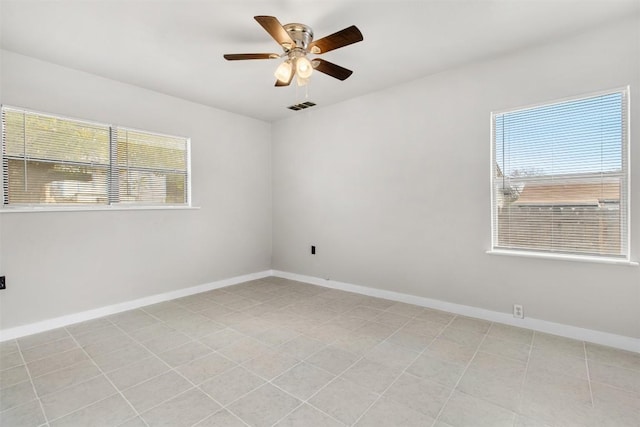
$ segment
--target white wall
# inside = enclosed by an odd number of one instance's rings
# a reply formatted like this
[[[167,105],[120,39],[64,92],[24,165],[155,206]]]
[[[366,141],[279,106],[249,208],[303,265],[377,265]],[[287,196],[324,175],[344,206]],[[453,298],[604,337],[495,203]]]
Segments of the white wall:
[[[12,327],[270,268],[353,283],[509,313],[512,303],[523,304],[528,317],[640,338],[640,268],[621,266],[486,255],[490,242],[489,176],[490,112],[627,85],[632,86],[632,258],[640,260],[640,174],[639,109],[635,107],[640,96],[640,23],[636,19],[560,42],[429,77],[326,108],[319,106],[272,125],[0,50],[0,102],[58,114],[191,137],[193,164],[193,201],[201,210],[32,213],[0,213],[0,274],[6,274],[9,288],[0,293],[0,329]],[[316,256],[308,254],[311,243],[319,248]]]
[[[636,18],[597,31],[425,78],[326,108],[319,106],[273,125],[273,269],[395,291],[508,313],[514,303],[524,304],[525,316],[632,337],[640,337],[640,267],[489,255],[484,252],[490,248],[490,112],[631,85],[632,113],[631,125],[632,251],[633,260],[640,261],[640,107],[640,22]],[[317,256],[310,255],[309,245],[317,244]]]
[[[0,329],[8,328],[226,278],[270,269],[271,237],[271,182],[270,124],[185,101],[1,50],[1,100],[4,104],[191,138],[193,203],[199,210],[156,210],[97,212],[0,213],[0,257],[9,287],[0,294]]]

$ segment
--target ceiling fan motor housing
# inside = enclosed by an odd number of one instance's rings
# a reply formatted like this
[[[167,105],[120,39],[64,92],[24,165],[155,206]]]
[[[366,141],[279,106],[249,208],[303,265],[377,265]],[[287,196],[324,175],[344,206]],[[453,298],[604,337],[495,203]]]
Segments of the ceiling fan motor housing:
[[[306,50],[308,46],[313,40],[313,30],[308,26],[303,24],[297,23],[290,23],[283,26],[289,35],[296,45],[288,49],[286,46],[282,46],[287,50],[291,50],[295,47],[300,48]]]

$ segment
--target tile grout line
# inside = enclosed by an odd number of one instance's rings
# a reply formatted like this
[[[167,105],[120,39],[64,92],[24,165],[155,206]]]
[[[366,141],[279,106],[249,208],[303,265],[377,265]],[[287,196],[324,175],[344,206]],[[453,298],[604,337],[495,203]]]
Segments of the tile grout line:
[[[99,373],[99,374],[83,380],[75,384],[68,385],[60,388],[48,393],[42,394],[36,392],[37,397],[45,397],[58,392],[63,391],[77,385],[85,383],[95,378],[99,377],[103,373]],[[89,359],[85,360],[82,360],[55,370],[50,371],[35,377],[31,376],[26,364],[24,365],[29,374],[31,378],[37,379],[50,374],[59,372],[70,368],[75,367],[80,364],[88,361],[93,363],[93,361]],[[72,349],[68,351],[70,351],[78,349],[82,349],[79,347],[75,347]],[[24,380],[19,383],[25,382],[28,380]],[[17,366],[23,366],[22,364]]]
[[[474,353],[474,354],[466,365],[464,369],[456,382],[440,410],[435,418],[435,422],[438,422],[443,412],[457,388],[460,382],[480,350],[479,350],[488,335],[489,328],[478,345]]]
[[[616,390],[624,393],[629,394],[640,397],[640,392],[636,392],[622,387],[604,382],[593,380],[587,380],[591,383],[598,385],[606,386],[608,388]],[[623,369],[625,368],[620,368]]]
[[[365,355],[363,354],[351,364],[338,374],[337,375],[311,363],[315,367],[323,371],[335,376],[334,378],[318,390],[305,400],[304,399],[303,403],[287,414],[275,423],[279,422],[287,416],[295,411],[298,407],[302,406],[302,404],[306,404],[328,416],[343,425],[342,421],[338,420],[323,410],[310,403],[309,404],[309,400],[313,398],[325,388],[342,376],[344,373],[350,369],[356,364],[362,360],[365,359]],[[394,335],[403,327],[413,320],[424,320],[416,318],[417,314],[416,315],[408,316],[408,321],[404,322],[402,326],[396,328],[396,330],[386,338],[371,348],[374,348],[383,343],[387,341],[390,337]],[[306,357],[307,359],[323,350],[327,347],[340,340],[341,339],[337,338],[324,346],[324,347]],[[374,404],[379,400],[382,395],[376,392],[371,392],[379,395],[373,403],[373,404],[368,407],[355,422],[357,422],[369,409]],[[432,339],[432,343],[442,332],[446,327],[458,316],[454,315],[443,327],[439,334]],[[373,322],[374,319],[366,319],[359,317],[354,317],[361,320],[368,322]],[[384,313],[398,314],[387,310],[391,307],[391,306],[386,309],[380,311]],[[345,315],[350,311],[348,310],[339,314],[337,317]],[[350,309],[361,306],[362,305],[358,304]],[[322,324],[330,323],[333,319],[332,319]],[[363,387],[358,384],[353,383],[359,387]],[[346,350],[342,350],[348,353],[352,353]],[[422,352],[420,352],[416,358],[419,357]],[[346,379],[342,378],[344,381],[350,381]],[[360,328],[355,328],[352,332]],[[380,323],[379,321],[375,323]],[[390,324],[386,326],[391,326]],[[425,348],[423,351],[427,350]]]
[[[157,355],[141,342],[132,337],[131,336],[128,332],[124,330],[117,324],[109,319],[106,320],[123,332],[132,339],[139,344],[140,344],[145,348],[150,351],[152,355],[158,359],[164,364],[179,375],[184,378],[195,387],[199,387],[192,382],[187,378],[183,376],[172,367],[165,362],[161,359]],[[142,310],[142,311],[158,320],[158,321],[163,323],[168,327],[169,327],[174,330],[176,330],[180,333],[183,333],[182,332],[170,326],[162,319],[155,316],[151,313],[148,312],[144,310]],[[187,334],[191,340],[190,342],[198,342],[200,341],[196,338]],[[87,355],[95,366],[95,363],[91,357],[86,352],[82,347],[78,347],[82,349],[85,354],[87,354]],[[207,355],[215,353],[220,354],[221,357],[225,357],[223,355],[212,349],[212,353],[208,353],[208,354],[201,357],[206,357]],[[174,348],[168,349],[165,351],[170,351],[173,349],[178,348],[184,345],[188,344],[189,343],[185,343],[180,345],[179,345]],[[192,311],[185,307],[181,307],[179,303],[175,303],[178,307],[183,308],[188,311]],[[72,338],[77,344],[77,340],[75,340],[75,337],[71,336],[71,335],[68,330],[66,330],[67,334],[72,337]],[[231,325],[223,325],[227,328],[231,327],[229,326]],[[236,294],[230,293],[228,294],[230,295],[234,295]],[[238,331],[243,335],[246,335],[242,333],[243,332]],[[99,367],[98,368],[99,370],[104,373]],[[269,300],[276,298],[275,296],[274,298],[270,298]],[[49,343],[48,341],[47,343],[43,343],[42,345]],[[63,367],[65,368],[61,368],[61,369],[65,369],[68,367]],[[151,378],[146,381],[153,379],[154,377]],[[60,339],[63,339],[68,337],[64,337]],[[210,302],[217,304],[213,301]],[[237,312],[234,309],[233,312]],[[109,337],[108,337],[104,339],[109,339]],[[49,342],[52,342],[56,340],[53,340]],[[100,340],[96,342],[99,342],[103,340]],[[240,364],[236,365],[240,367]],[[222,408],[225,405],[221,405]],[[101,328],[96,328],[99,329],[103,329]],[[90,333],[92,332],[88,332],[86,333]],[[118,350],[114,350],[114,352],[116,351]],[[235,361],[231,361],[234,362],[235,364]],[[116,389],[118,389],[117,386]],[[32,346],[35,347],[37,346]],[[133,387],[136,385],[132,386]],[[160,403],[161,404],[164,402]],[[220,402],[215,402],[218,403]]]
[[[211,418],[217,414],[223,411],[225,411],[231,415],[233,417],[238,420],[243,424],[248,427],[252,427],[234,413],[230,411],[223,407],[222,406],[219,410],[209,415],[203,419],[192,425],[191,427],[196,427],[204,421],[205,421]]]
[[[21,350],[24,351],[30,350],[39,347],[61,341],[69,337],[68,336],[64,336],[45,341],[38,344],[29,346],[22,349],[22,345],[19,344],[18,340],[29,337],[31,336],[20,337],[15,339],[18,346],[20,346]],[[42,332],[34,335],[47,334],[57,330],[64,329],[68,333],[65,326],[47,331]],[[41,359],[35,359],[36,361]]]
[[[332,415],[317,407],[309,402],[314,396],[327,386],[338,378],[339,378],[339,375],[336,375],[324,369],[310,363],[308,363],[312,366],[323,371],[335,376],[322,387],[306,399],[301,399],[285,390],[276,384],[272,383],[272,379],[269,383],[286,393],[301,401],[300,405],[297,406],[292,410],[276,421],[273,425],[274,426],[301,407],[305,405],[305,404],[322,413],[340,424],[345,425],[344,423],[336,418]],[[273,378],[273,380],[279,377],[289,371],[295,367],[307,362],[305,360],[301,360],[300,362],[286,371],[277,376]],[[357,361],[348,366],[340,375],[350,368],[353,364],[357,363]],[[325,348],[318,350],[319,351],[308,356],[309,357],[321,351]]]
[[[99,377],[104,374],[101,372],[97,374],[88,378],[82,380],[77,383],[64,386],[53,391],[47,393],[39,394],[40,397],[44,398],[56,393],[61,392],[78,385],[86,383],[94,379]],[[89,361],[82,361],[77,364],[73,365],[69,367],[75,367],[79,364],[85,362],[89,362],[93,364],[93,361],[87,360]],[[41,377],[36,377],[37,379]],[[58,372],[60,371],[55,371]]]
[[[110,324],[116,327],[136,342],[141,345],[148,350],[150,349],[144,345],[145,344],[141,342],[133,337],[119,325],[111,320],[112,319],[106,319]],[[174,330],[176,330],[176,329],[170,326],[162,319],[155,316],[151,313],[148,312],[144,310],[142,310],[142,311],[151,316],[157,319],[158,321],[163,323],[168,327]],[[182,375],[156,355],[155,352],[151,351],[151,355],[152,354],[163,363],[169,367],[171,371],[172,370],[178,374],[182,376]],[[68,330],[64,331],[67,332],[67,337],[60,338],[60,339],[64,339],[65,338],[70,337],[78,344],[79,344],[75,338],[72,334],[70,334]],[[95,363],[90,355],[80,346],[79,348],[87,355],[94,365],[95,365]],[[193,341],[199,342],[197,339],[192,336],[188,336],[192,341],[189,342],[195,342]],[[179,348],[183,345],[185,345],[189,343],[185,343],[170,349],[165,350],[169,351],[175,348]],[[195,388],[197,386],[192,382],[186,378],[185,378],[188,382],[192,384],[193,384]],[[282,310],[283,312],[286,307],[281,307],[278,311]],[[232,326],[228,325],[223,325],[227,328],[231,327],[233,330]],[[40,344],[43,345],[57,340],[53,340],[46,343]],[[69,367],[64,367],[60,369],[60,370],[68,368]],[[177,306],[180,307],[180,303],[176,303]],[[104,373],[101,368],[98,367],[99,370]],[[91,333],[91,331],[89,331],[85,333],[86,334]],[[242,335],[246,335],[240,331],[238,332],[242,334]],[[112,337],[106,337],[104,340],[105,340],[110,338]],[[103,341],[103,340],[98,340],[100,341],[96,341],[96,343]],[[120,349],[117,349],[112,352],[118,351]],[[187,308],[184,308],[188,311],[191,311]],[[324,323],[328,323],[331,319]],[[217,351],[213,350],[213,352],[217,353]],[[102,329],[100,326],[99,328],[95,328],[98,329]],[[148,379],[150,380],[154,378],[156,378],[155,377]],[[110,325],[107,325],[103,327],[107,327]],[[182,333],[181,331],[177,330],[178,332]],[[214,303],[216,302],[212,301],[210,302]],[[206,357],[207,355],[203,356],[201,357]],[[31,346],[34,347],[38,347],[36,346]],[[234,294],[229,293],[232,295]],[[224,357],[223,355],[220,356]],[[353,363],[357,363],[357,360],[356,362]],[[367,319],[362,319],[365,320]],[[82,362],[77,362],[80,363]],[[72,366],[74,365],[69,365]],[[42,374],[45,375],[47,374]],[[94,378],[96,377],[91,377]]]
[[[275,422],[273,425],[274,426],[301,407],[306,404],[318,411],[326,415],[332,419],[340,424],[345,425],[343,422],[337,419],[332,415],[317,407],[311,403],[309,401],[324,389],[341,377],[340,376],[354,365],[364,357],[360,357],[339,374],[334,376],[331,380],[306,399],[301,399],[293,395],[270,381],[268,383],[281,390],[291,396],[292,396],[301,402],[299,406],[298,404],[294,409],[287,413]],[[311,365],[324,371],[329,372],[312,364]],[[305,361],[301,361],[296,366],[304,362]],[[285,374],[288,370],[282,373]],[[323,350],[321,348],[318,352]]]
[[[198,386],[197,386],[199,390],[221,406],[221,410],[225,410],[230,413],[235,417],[241,420],[243,423],[249,425],[245,421],[229,408],[229,406],[255,391],[267,384],[266,380],[265,382],[251,389],[245,393],[234,399],[225,405],[211,396],[203,390]],[[221,375],[232,369],[236,369],[232,368],[220,374]],[[239,365],[235,367],[242,367],[243,369],[247,369],[243,367]],[[218,377],[216,376],[211,379]],[[202,420],[198,421],[201,422]]]
[[[124,391],[138,386],[161,376],[169,372],[173,372],[193,386],[182,392],[172,396],[145,410],[143,414],[163,404],[176,397],[194,389],[198,389],[210,399],[217,404],[224,408],[224,405],[214,399],[205,392],[197,385],[187,378],[161,358],[143,343],[137,340],[129,334],[126,330],[122,329],[119,325],[114,323],[116,327],[120,329],[124,334],[133,340],[137,344],[141,346],[146,350],[150,352],[153,358],[154,357],[168,368],[168,371],[159,374],[126,388]],[[191,342],[196,342],[203,344],[192,338],[191,341],[166,350],[169,351],[178,348]],[[205,345],[207,348],[211,349],[211,353],[201,356],[205,357],[213,353],[220,354],[216,351]],[[136,409],[136,412],[141,420],[148,426],[148,424]],[[122,392],[113,384],[116,389],[124,396]],[[141,362],[139,361],[132,363],[126,366]],[[158,320],[162,323],[166,324],[163,320]],[[197,421],[200,422],[205,419]],[[221,353],[220,356],[224,357]],[[146,358],[141,359],[145,360]]]
[[[60,339],[49,341],[43,344],[44,345],[59,341],[68,338],[72,338],[77,345],[78,346],[48,355],[44,357],[27,362],[25,362],[25,366],[37,362],[50,358],[58,356],[65,353],[80,349],[86,354],[90,357],[86,352],[82,346],[78,343],[73,334],[67,331],[68,336],[64,337]],[[69,365],[50,371],[46,372],[35,377],[36,378],[58,371],[79,363],[80,362],[76,362],[75,364]],[[115,336],[111,336],[97,341],[88,345],[98,344],[109,339],[115,338]],[[122,348],[118,348],[113,350],[105,352],[104,354],[108,354],[119,350]],[[30,347],[31,349],[36,347]]]
[[[445,324],[438,334],[434,337],[426,347],[419,352],[416,356],[396,377],[380,394],[376,400],[356,419],[353,425],[357,424],[382,397],[398,380],[404,373],[411,374],[406,372],[408,368],[412,366],[428,349],[431,344],[437,339],[441,336],[445,329],[450,326],[453,321],[458,317],[458,315],[454,315],[447,324]],[[389,337],[383,342],[386,342],[388,338],[396,334],[402,327],[397,330]],[[434,418],[432,425],[434,425],[438,418]],[[416,315],[411,318],[413,320],[417,320]],[[407,321],[403,327],[410,322],[411,321]],[[419,413],[423,414],[422,412]]]
[[[157,407],[158,407],[172,399],[189,391],[196,389],[201,392],[214,402],[220,406],[219,410],[201,420],[196,422],[199,423],[212,416],[216,413],[222,410],[226,410],[245,424],[246,423],[226,407],[199,387],[203,384],[196,384],[177,370],[177,367],[173,367],[159,357],[160,356],[146,346],[145,343],[138,340],[133,337],[126,331],[116,324],[117,327],[126,335],[150,352],[152,356],[169,368],[169,370],[161,373],[124,389],[127,390],[157,378],[169,372],[173,372],[175,373],[192,385],[192,387],[184,391],[162,401],[144,411],[145,413]],[[235,366],[224,371],[211,378],[214,378],[236,367],[240,367],[241,365],[225,356],[214,349],[202,343],[197,339],[193,338],[189,335],[190,341],[164,351],[170,351],[192,342],[198,342],[211,350],[211,352],[193,360],[197,360],[208,356],[212,354],[216,354],[234,363]],[[145,311],[145,313],[157,319],[161,323],[177,332],[182,333],[178,330],[170,326],[163,320]],[[231,328],[225,324],[225,328],[220,330]],[[256,387],[250,391],[250,392],[255,390],[260,387]],[[140,361],[129,364],[138,363]],[[141,419],[145,420],[140,416]]]
[[[178,395],[197,387],[196,385],[170,365],[158,356],[155,352],[150,349],[142,342],[138,340],[132,336],[118,324],[114,322],[109,319],[106,319],[110,322],[123,333],[128,337],[133,340],[133,343],[139,345],[149,352],[152,355],[142,359],[128,364],[120,368],[124,368],[152,357],[156,358],[158,360],[167,367],[169,368],[168,371],[153,376],[145,380],[130,386],[124,389],[124,391],[132,388],[149,381],[154,379],[171,371],[175,372],[177,374],[183,378],[193,386],[193,387],[186,390]],[[145,313],[157,319],[159,323],[164,323],[168,327],[177,332],[181,332],[176,329],[169,326],[162,320],[145,311]],[[198,341],[190,337],[191,341],[179,345],[165,350],[166,351],[170,351],[192,342]],[[172,398],[169,398],[155,406],[144,411],[145,412],[156,407]],[[153,326],[154,325],[149,325],[138,328],[138,330]],[[212,349],[212,352],[202,357],[205,357],[210,354],[215,353],[215,350]],[[134,407],[134,411],[136,411],[138,417],[142,418],[138,412]],[[119,349],[112,352],[108,352],[104,354],[110,354],[114,352],[119,350]],[[119,388],[112,383],[112,384],[119,392]],[[88,355],[92,361],[93,361],[92,357]],[[129,401],[125,397],[125,399],[131,405]],[[106,373],[103,374],[108,377]],[[147,425],[146,421],[142,420],[146,423]],[[117,369],[112,371],[119,370]]]
[[[466,392],[460,392],[476,398],[477,398],[493,405],[499,407],[515,414],[516,416],[521,415],[518,409],[513,409],[501,403],[495,402],[490,401],[481,397],[476,396]],[[478,353],[483,353],[496,358],[515,362],[522,363],[522,361],[517,359],[512,358],[499,354],[488,352],[487,350],[483,350],[478,347]],[[527,368],[529,363],[529,356],[533,349],[533,345],[527,345],[530,347],[528,354],[527,361],[525,364],[525,372]],[[496,323],[492,321],[492,325],[487,332],[486,338],[490,338],[489,333],[491,329]],[[521,388],[525,381],[525,375],[521,384]],[[513,343],[517,343],[516,341],[504,340]],[[507,325],[510,327],[517,328],[519,327]],[[514,419],[514,423],[518,420]],[[484,341],[484,338],[481,343],[481,345]],[[475,359],[475,353],[474,356]]]
[[[44,410],[44,406],[35,388],[34,382],[29,369],[23,355],[21,347],[18,341],[16,339],[16,344],[18,348],[18,352],[24,365],[26,371],[28,375],[31,386],[35,397],[38,402],[40,409],[45,420],[45,425],[50,426],[49,418]]]
[[[417,352],[417,355],[387,387],[380,393],[378,397],[356,420],[353,424],[354,426],[368,412],[397,381],[404,374],[420,379],[423,379],[406,371],[406,370],[416,362],[429,348],[432,343],[442,335],[446,328],[450,326],[459,315],[453,314],[453,316],[445,323],[425,319],[417,317],[425,310],[433,310],[435,309],[422,308],[420,312],[409,317],[409,320],[400,327],[392,334],[379,344],[386,342],[392,345],[396,345],[388,340],[395,335],[404,327],[409,323],[416,320],[421,321],[443,325],[441,329],[421,351]],[[382,311],[387,313],[400,314],[390,311],[391,306]],[[434,424],[437,421],[434,417]],[[434,382],[437,384],[442,385],[440,383]],[[400,345],[400,347],[406,348],[404,347]]]
[[[5,367],[2,370],[1,368],[0,372],[8,371],[7,370],[16,368],[20,366],[27,366],[26,362],[24,360],[21,355],[20,359],[22,362],[22,364],[19,363],[18,365],[14,365]],[[0,361],[3,357],[7,357],[14,354],[18,354],[19,353],[19,349],[15,351],[13,351],[8,353],[3,356],[0,356]]]
[[[180,373],[177,369],[173,367],[163,360],[154,352],[145,345],[144,342],[141,342],[132,337],[129,333],[120,327],[119,325],[115,324],[120,330],[132,339],[138,344],[142,346],[152,354],[156,358],[162,363],[166,365],[169,369],[169,371],[173,371],[188,382],[193,386],[187,390],[171,397],[144,411],[145,413],[163,404],[179,395],[183,394],[193,389],[197,389],[204,394],[210,399],[219,405],[220,405],[220,409],[216,413],[221,410],[225,410],[241,421],[245,424],[247,423],[236,415],[233,411],[228,408],[228,406],[239,400],[243,397],[260,388],[271,381],[268,381],[261,385],[256,387],[225,405],[215,399],[203,390],[200,388],[201,384],[197,385]],[[222,357],[233,362],[236,366],[225,371],[213,377],[214,378],[236,367],[241,367],[246,370],[247,368],[233,360],[228,358],[221,353],[214,349],[204,344],[207,347],[213,351],[201,357],[203,358],[212,354],[217,354]],[[159,320],[159,322],[164,324],[168,327],[182,333],[178,330],[170,326],[163,320],[157,317],[152,314],[145,311],[145,313]],[[197,342],[201,344],[200,340],[190,337],[191,341],[166,350],[169,351],[178,348],[191,342]],[[253,338],[241,332],[236,330],[230,325],[222,324],[226,327],[223,329],[232,329],[242,335],[248,338],[253,339]],[[127,389],[131,388],[149,381],[162,375],[166,374],[166,372],[157,375],[139,383],[128,388]],[[198,424],[213,415],[215,414],[211,414],[203,419],[198,421]],[[290,395],[286,390],[280,389],[284,392]],[[274,384],[271,384],[275,387],[281,389]],[[273,346],[269,345],[269,347],[274,348]],[[252,359],[242,362],[244,363]],[[234,345],[232,343],[228,345]]]
[[[113,393],[105,397],[80,407],[79,408],[72,411],[64,414],[53,419],[52,422],[55,422],[65,417],[87,408],[93,405],[104,401],[112,397],[117,395],[117,393]],[[135,414],[133,417],[129,418],[128,417],[125,421],[132,418],[136,418]],[[100,375],[96,376],[91,379],[96,378],[100,376]],[[82,383],[78,383],[78,384],[82,384],[87,382],[89,381],[86,381]],[[71,387],[67,387],[65,388],[69,388]]]
[[[301,407],[306,404],[329,417],[340,424],[345,425],[345,424],[323,410],[308,402],[310,399],[331,383],[352,366],[359,361],[362,357],[356,360],[343,371],[337,375],[313,364],[309,364],[314,367],[328,373],[335,377],[305,400],[301,399],[274,383],[272,381],[299,365],[306,363],[305,360],[323,350],[330,345],[325,343],[325,346],[310,354],[305,359],[301,359],[294,365],[270,380],[267,379],[259,374],[254,372],[240,364],[237,365],[266,381],[265,383],[240,396],[227,404],[225,409],[239,418],[228,406],[229,406],[256,390],[267,384],[269,384],[301,402],[299,405],[279,419],[273,424],[274,426]],[[287,341],[287,342],[295,340],[297,337]],[[307,336],[302,333],[298,336]],[[245,363],[254,359],[251,359],[242,363]],[[336,338],[332,343],[338,340]]]
[[[68,349],[64,350],[53,353],[47,354],[48,355],[40,358],[31,360],[28,362],[23,358],[25,366],[29,363],[33,363],[39,361],[58,355],[62,353],[65,353],[74,349],[73,347]],[[71,337],[67,331],[68,336],[62,337],[63,338],[54,339],[38,345],[30,347],[24,350],[24,351],[31,350],[38,347],[51,344],[62,341]],[[59,328],[61,329],[65,327]],[[21,354],[22,352],[23,350],[21,350]]]
[[[525,346],[529,347],[529,351],[527,351],[527,362],[529,359],[529,355],[533,346],[533,342],[534,330],[530,329],[522,328],[518,326],[504,325],[511,328],[522,329],[531,332],[531,339],[528,344],[524,344],[516,339],[500,337],[492,336],[487,333],[487,338],[505,342],[511,344],[516,344],[521,346]],[[494,352],[490,350],[484,349],[482,352],[496,356],[516,362],[523,362],[523,360],[516,357],[505,355],[498,352]],[[489,331],[490,333],[496,323],[495,322],[492,322]]]
[[[595,403],[593,395],[592,387],[592,383],[590,371],[588,358],[586,349],[586,345],[584,341],[582,341],[583,348],[585,359],[585,364],[587,376],[587,380],[589,389],[591,408],[595,408]]]
[[[514,420],[514,427],[516,427],[516,423],[518,418],[521,414],[521,406],[523,398],[524,385],[525,385],[528,374],[529,366],[534,345],[535,335],[535,330],[532,335],[531,340],[529,346],[529,351],[527,356],[527,360],[525,365],[525,369],[522,381],[520,387],[520,395],[518,399],[518,403],[517,408],[516,417]]]
[[[342,421],[337,419],[323,410],[310,403],[309,401],[324,389],[341,377],[343,374],[360,361],[365,358],[364,354],[362,355],[337,375],[321,367],[315,365],[309,362],[305,362],[307,359],[320,352],[341,339],[336,337],[336,339],[328,343],[318,340],[326,345],[325,346],[312,353],[295,365],[273,379],[277,378],[297,366],[303,363],[308,363],[314,367],[335,376],[332,379],[306,399],[300,399],[283,389],[269,381],[273,386],[301,401],[301,404],[297,406],[292,410],[276,421],[273,425],[274,426],[301,407],[305,404],[322,413],[340,424],[345,425]],[[335,319],[335,318],[322,323],[320,326],[324,325]],[[387,337],[374,347],[386,341],[389,338]],[[367,322],[372,322],[372,320],[357,318]],[[334,317],[339,317],[345,314],[346,312],[338,314],[338,315]],[[402,325],[406,325],[412,318],[410,318]],[[390,336],[394,335],[402,326],[395,331]],[[348,351],[340,349],[348,353],[352,353]],[[315,339],[312,336],[307,338]],[[306,336],[303,332],[301,335]],[[357,328],[349,332],[357,330]],[[343,380],[348,381],[344,377]]]
[[[245,424],[247,423],[243,420],[229,408],[229,406],[262,387],[267,384],[269,384],[296,399],[301,401],[301,404],[297,406],[290,412],[286,414],[283,418],[293,412],[307,402],[302,400],[288,392],[272,382],[276,378],[293,368],[303,363],[304,359],[300,361],[285,371],[270,380],[251,370],[244,366],[245,363],[258,358],[259,356],[255,358],[249,359],[240,363],[228,358],[216,350],[212,349],[214,353],[218,354],[222,357],[233,362],[236,366],[218,374],[210,379],[212,379],[223,374],[226,372],[237,367],[240,367],[263,379],[265,382],[243,394],[225,405],[215,399],[201,389],[200,385],[196,386],[199,390],[221,406],[221,410],[224,409]],[[233,328],[233,325],[225,325],[225,329],[231,329],[248,338],[261,342],[255,338],[250,336],[243,332]],[[262,342],[276,352],[277,348],[284,343],[277,345]],[[309,405],[331,418],[335,420],[332,416],[317,408],[312,405]],[[285,308],[296,303],[292,303],[275,311],[273,312],[284,311]],[[293,340],[303,335],[305,335],[296,331],[299,335],[285,342],[285,343]],[[324,347],[308,356],[309,357],[327,347],[327,344]],[[228,344],[233,346],[233,343]],[[240,314],[242,311],[238,311]],[[257,318],[259,317],[251,316]],[[279,419],[276,423],[280,421]],[[329,373],[333,375],[335,374]]]
[[[32,377],[38,379],[51,374],[58,373],[66,369],[72,368],[75,367],[80,364],[87,361],[88,360],[80,360],[80,361],[64,366],[58,369],[53,370],[37,376]],[[70,386],[65,386],[55,391],[62,390],[63,390],[69,387]],[[43,394],[43,396],[53,393],[51,392],[49,393]]]
[[[131,408],[138,417],[142,418],[137,410],[112,381],[106,374],[103,370],[93,359],[86,351],[78,342],[72,334],[65,328],[66,332],[71,336],[73,340],[81,349],[89,359],[100,372],[109,383]],[[82,408],[77,409],[73,411],[58,418],[58,419],[71,414],[94,404],[102,401],[114,395],[116,395],[112,394],[98,401],[92,403]],[[148,424],[143,420],[144,424],[148,426]],[[112,323],[109,319],[105,319]]]
[[[89,361],[95,366],[96,364],[93,359],[78,343],[78,346],[64,352],[54,354],[45,358],[53,357],[62,353],[77,350],[82,351],[88,358],[84,360],[81,360],[54,370],[49,371],[34,377],[36,379],[71,368],[75,367],[80,364]],[[100,376],[101,375],[106,375],[107,372],[102,371],[100,367],[96,367],[100,370],[100,373],[92,377],[86,379],[76,384],[73,384],[59,388],[54,391],[41,395],[45,396],[65,390],[76,385],[84,383]],[[130,363],[122,367],[123,368],[139,362],[150,357],[146,357],[138,361]],[[118,349],[104,353],[102,354],[111,354],[123,349],[118,347]],[[97,343],[105,340],[101,340],[96,342]],[[42,358],[37,360],[43,360]],[[179,347],[175,347],[174,349]]]

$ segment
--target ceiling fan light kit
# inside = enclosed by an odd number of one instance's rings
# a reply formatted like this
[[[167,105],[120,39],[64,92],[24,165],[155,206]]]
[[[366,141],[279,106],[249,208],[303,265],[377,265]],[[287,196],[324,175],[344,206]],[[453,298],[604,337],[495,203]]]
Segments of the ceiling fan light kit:
[[[290,60],[286,60],[278,66],[274,74],[277,79],[282,82],[285,82],[290,80],[293,72],[293,68]]]
[[[296,58],[296,72],[299,78],[304,79],[308,79],[311,75],[313,70],[311,62],[304,56]]]
[[[224,59],[231,60],[269,59],[286,58],[277,68],[274,74],[276,78],[275,87],[289,86],[295,75],[297,86],[306,86],[314,70],[318,71],[340,80],[344,80],[351,75],[352,71],[327,61],[317,58],[309,61],[308,54],[319,55],[363,40],[362,34],[356,26],[349,27],[313,42],[313,32],[310,26],[297,23],[282,25],[274,16],[255,16],[254,18],[271,36],[283,49],[283,54],[269,53],[225,54]]]

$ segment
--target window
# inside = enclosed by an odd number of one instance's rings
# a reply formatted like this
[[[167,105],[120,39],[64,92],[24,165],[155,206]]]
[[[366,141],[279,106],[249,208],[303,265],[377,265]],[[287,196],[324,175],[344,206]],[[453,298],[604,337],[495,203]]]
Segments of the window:
[[[189,142],[187,138],[169,136],[84,121],[70,119],[3,106],[2,111],[2,152],[3,206],[120,205],[149,205],[160,206],[189,204]]]
[[[493,114],[492,205],[492,229],[493,249],[503,249],[516,251],[629,259],[628,205],[628,89],[511,111]]]
[[[187,154],[187,142],[185,138],[179,138],[120,128],[117,132],[117,168],[118,194],[113,198],[121,203],[183,204],[187,203],[187,167],[188,163]]]

